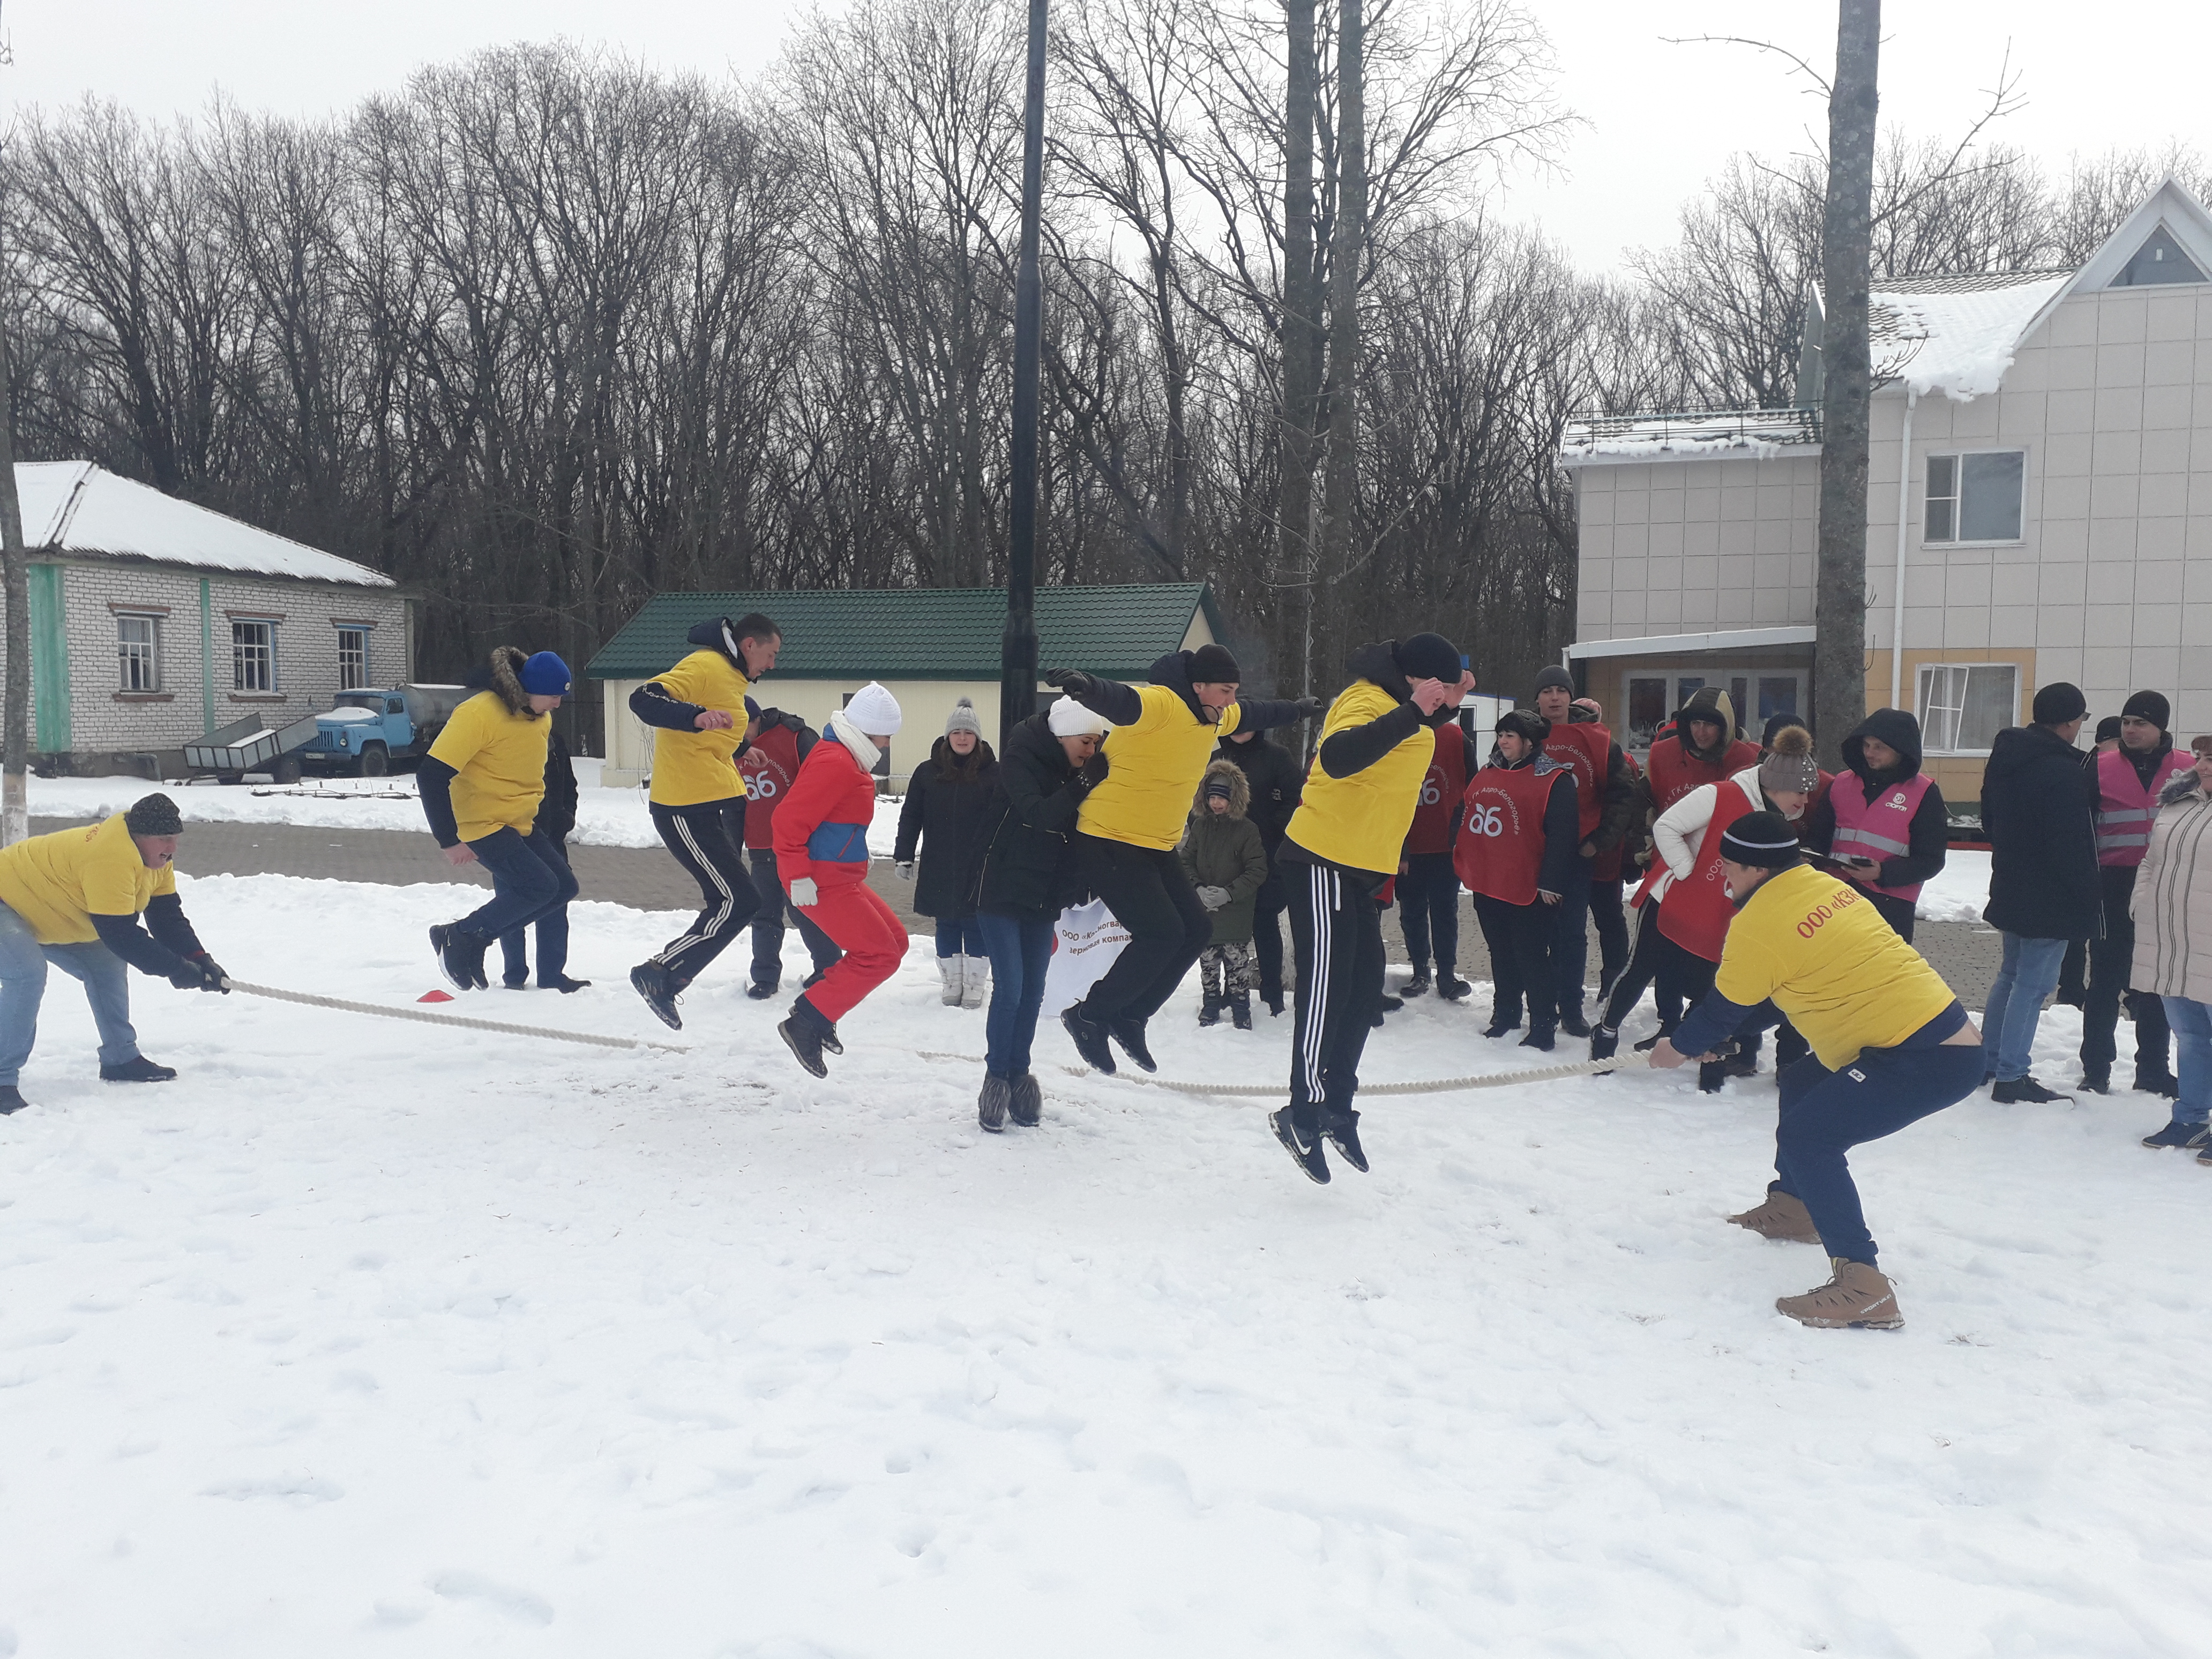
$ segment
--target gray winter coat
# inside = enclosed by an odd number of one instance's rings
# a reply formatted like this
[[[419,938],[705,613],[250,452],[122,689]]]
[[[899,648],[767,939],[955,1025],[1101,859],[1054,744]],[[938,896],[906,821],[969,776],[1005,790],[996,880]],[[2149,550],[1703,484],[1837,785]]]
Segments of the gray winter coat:
[[[2137,874],[2130,909],[2135,923],[2135,947],[2129,986],[2134,990],[2212,1003],[2212,805],[2193,770],[2175,775],[2162,791],[2146,855]]]

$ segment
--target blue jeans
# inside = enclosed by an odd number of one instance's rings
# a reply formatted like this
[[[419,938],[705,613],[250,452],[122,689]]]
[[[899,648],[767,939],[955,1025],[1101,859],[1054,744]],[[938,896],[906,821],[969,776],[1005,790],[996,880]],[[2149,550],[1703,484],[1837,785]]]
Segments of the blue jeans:
[[[0,904],[0,1085],[15,1086],[33,1048],[49,963],[83,983],[100,1040],[99,1059],[102,1067],[121,1065],[140,1055],[130,1016],[126,964],[100,942],[40,946],[29,924],[15,911]]]
[[[467,843],[494,881],[493,898],[454,924],[459,930],[489,940],[518,931],[575,898],[580,888],[560,848],[534,830],[526,836],[507,826]]]
[[[1009,1079],[1027,1073],[1054,941],[1054,919],[982,911],[973,919],[992,965],[993,984],[986,1021],[988,1074]]]
[[[1557,1011],[1562,1019],[1579,1014],[1584,1000],[1589,918],[1593,889],[1592,860],[1577,857],[1573,861],[1555,914],[1556,928],[1552,948],[1552,964],[1556,988]]]
[[[2033,1044],[2044,1002],[2055,989],[2069,942],[2065,939],[2031,938],[2004,932],[2001,969],[1986,998],[1983,1028],[1984,1037],[1984,1071],[1999,1081],[2015,1081],[2028,1074]]]
[[[978,916],[972,915],[965,917],[937,919],[935,925],[936,954],[941,958],[962,955],[981,957],[988,954],[989,946]]]
[[[2176,1121],[2200,1127],[2212,1121],[2212,1005],[2185,998],[2163,995],[2160,1000],[2177,1045],[2179,1096],[2172,1113]]]
[[[1778,1127],[1775,1191],[1794,1194],[1805,1204],[1827,1255],[1874,1266],[1877,1256],[1845,1155],[1852,1146],[1882,1138],[1963,1099],[1979,1085],[1982,1055],[1976,1046],[1942,1046],[1943,1039],[1963,1028],[1966,1014],[1956,1003],[1894,1048],[1868,1048],[1840,1072],[1830,1072],[1814,1056],[1791,1065],[1779,1078],[1780,1113]]]
[[[544,912],[535,921],[538,951],[538,975],[540,987],[556,986],[564,977],[568,950],[569,927],[567,903],[560,903]],[[530,973],[525,928],[518,927],[499,936],[503,961],[503,981],[516,988],[527,982]],[[565,840],[550,842],[565,861]]]

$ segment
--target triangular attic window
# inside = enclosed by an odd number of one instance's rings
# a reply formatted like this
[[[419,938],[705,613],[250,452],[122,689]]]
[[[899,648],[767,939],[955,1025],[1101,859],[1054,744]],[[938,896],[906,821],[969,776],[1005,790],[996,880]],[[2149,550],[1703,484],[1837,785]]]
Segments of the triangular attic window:
[[[2166,228],[2160,224],[2113,280],[2112,286],[2116,287],[2204,283],[2207,279],[2198,267],[2179,246]]]

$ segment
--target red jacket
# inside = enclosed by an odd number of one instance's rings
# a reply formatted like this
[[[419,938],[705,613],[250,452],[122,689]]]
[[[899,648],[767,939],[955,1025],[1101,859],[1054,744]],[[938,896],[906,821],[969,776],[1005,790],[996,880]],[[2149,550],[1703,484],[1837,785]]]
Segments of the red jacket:
[[[801,878],[812,877],[821,890],[855,886],[864,881],[868,869],[866,838],[877,797],[874,778],[856,760],[832,726],[807,754],[789,791],[774,816],[773,841],[778,872],[787,889]]]

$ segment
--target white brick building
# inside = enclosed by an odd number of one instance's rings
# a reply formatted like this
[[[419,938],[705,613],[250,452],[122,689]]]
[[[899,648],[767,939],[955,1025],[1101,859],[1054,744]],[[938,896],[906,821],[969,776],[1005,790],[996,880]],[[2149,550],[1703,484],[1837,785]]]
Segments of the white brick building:
[[[331,706],[338,690],[361,685],[389,685],[413,678],[412,605],[385,574],[123,479],[88,462],[22,463],[15,469],[29,567],[33,752],[40,765],[80,773],[177,769],[182,744],[252,714],[274,726]]]

